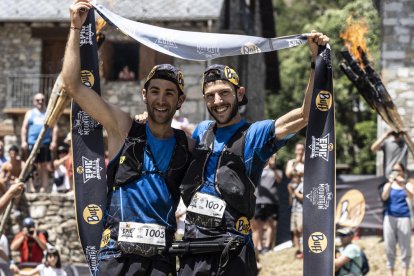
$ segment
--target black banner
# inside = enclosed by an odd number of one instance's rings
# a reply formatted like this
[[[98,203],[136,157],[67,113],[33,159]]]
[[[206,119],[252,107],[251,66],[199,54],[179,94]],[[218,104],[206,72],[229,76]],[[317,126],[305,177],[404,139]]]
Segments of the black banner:
[[[72,102],[71,119],[72,144],[76,213],[77,225],[80,239],[86,259],[93,275],[97,266],[97,256],[100,244],[103,228],[102,222],[103,212],[106,206],[107,187],[106,180],[106,171],[104,159],[104,148],[102,126],[86,113],[74,102]],[[81,27],[80,36],[81,74],[81,79],[84,85],[90,87],[100,95],[100,85],[95,20],[94,10],[90,9],[85,24]]]
[[[346,227],[356,227],[378,229],[383,229],[383,203],[380,198],[380,193],[379,186],[387,181],[384,177],[368,176],[345,176],[339,177],[337,185],[336,221],[338,225]]]
[[[330,49],[328,45],[327,47],[319,47],[319,54],[316,61],[314,88],[313,93],[306,138],[306,144],[303,201],[303,230],[304,276],[330,276],[334,275],[335,209],[335,137],[334,106],[331,59]]]

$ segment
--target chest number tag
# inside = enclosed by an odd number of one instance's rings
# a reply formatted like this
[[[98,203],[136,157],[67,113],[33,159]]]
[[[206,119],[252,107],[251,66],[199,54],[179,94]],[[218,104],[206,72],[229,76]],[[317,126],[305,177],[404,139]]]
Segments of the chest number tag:
[[[119,222],[119,232],[118,241],[123,242],[146,244],[161,246],[165,246],[165,227],[157,224],[153,224],[132,222]]]
[[[212,217],[222,219],[226,206],[226,202],[214,196],[198,192],[193,196],[193,197],[191,202],[187,210],[191,212]]]

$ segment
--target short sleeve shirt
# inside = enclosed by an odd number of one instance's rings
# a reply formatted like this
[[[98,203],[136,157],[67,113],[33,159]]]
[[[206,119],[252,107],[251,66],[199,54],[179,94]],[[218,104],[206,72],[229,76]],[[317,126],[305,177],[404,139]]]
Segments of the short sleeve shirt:
[[[341,255],[345,256],[352,260],[345,264],[344,267],[339,270],[339,275],[346,275],[350,274],[355,275],[362,275],[361,272],[360,268],[362,265],[361,251],[359,247],[357,245],[350,243],[352,244],[348,244],[345,248],[341,248],[340,251]]]

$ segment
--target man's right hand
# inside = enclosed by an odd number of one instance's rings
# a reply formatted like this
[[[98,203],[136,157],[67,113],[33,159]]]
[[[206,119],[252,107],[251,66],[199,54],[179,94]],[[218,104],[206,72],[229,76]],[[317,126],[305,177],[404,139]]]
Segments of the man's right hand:
[[[12,184],[9,189],[8,192],[13,196],[11,197],[16,197],[20,195],[23,191],[25,187],[25,184],[22,182],[17,182],[19,183]]]
[[[84,23],[88,14],[89,9],[93,7],[92,6],[89,2],[91,1],[87,0],[75,0],[71,6],[70,8],[71,26],[72,27],[80,29]]]
[[[21,144],[22,151],[23,150],[27,150],[28,149],[28,145],[27,142],[23,141]]]

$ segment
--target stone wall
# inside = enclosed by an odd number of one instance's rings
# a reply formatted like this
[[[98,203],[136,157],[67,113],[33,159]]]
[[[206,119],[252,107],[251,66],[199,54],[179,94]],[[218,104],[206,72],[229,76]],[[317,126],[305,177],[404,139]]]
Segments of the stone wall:
[[[383,0],[380,7],[382,22],[382,47],[381,51],[382,57],[382,79],[397,107],[399,112],[403,119],[405,126],[408,130],[411,137],[414,137],[414,2],[411,0]],[[379,117],[378,122],[378,136],[382,135],[387,129],[385,124]],[[382,170],[382,155],[377,158],[377,172]],[[414,171],[414,163],[411,153],[410,155],[408,168]]]
[[[75,217],[74,198],[74,194],[26,194],[26,199],[21,201],[17,208],[19,212],[13,211],[10,219],[10,223],[6,233],[10,244],[14,235],[20,231],[23,219],[29,215],[37,222],[38,230],[46,230],[49,235],[49,242],[56,246],[60,253],[61,257],[63,263],[85,263],[85,259],[82,250],[78,235]],[[13,258],[19,262],[19,252],[12,252]]]

